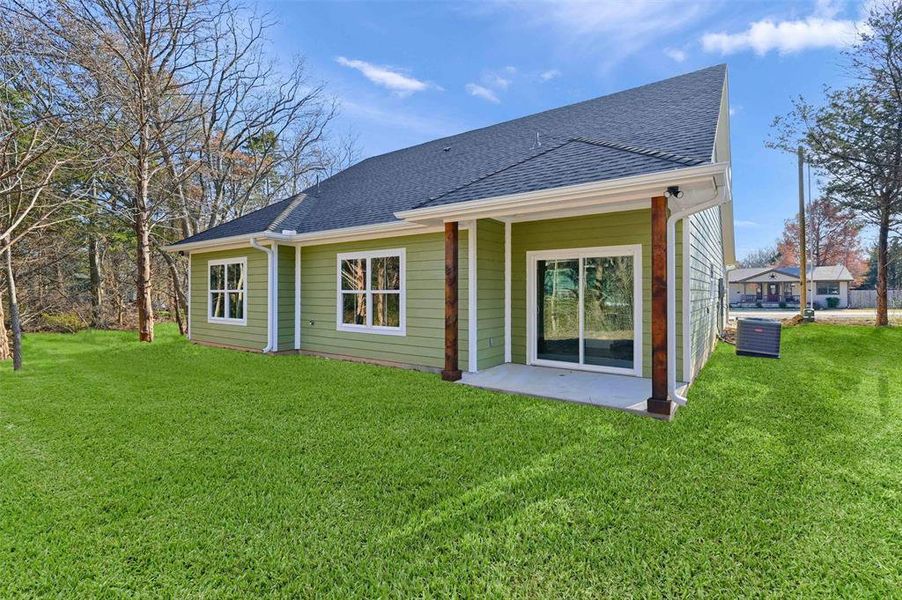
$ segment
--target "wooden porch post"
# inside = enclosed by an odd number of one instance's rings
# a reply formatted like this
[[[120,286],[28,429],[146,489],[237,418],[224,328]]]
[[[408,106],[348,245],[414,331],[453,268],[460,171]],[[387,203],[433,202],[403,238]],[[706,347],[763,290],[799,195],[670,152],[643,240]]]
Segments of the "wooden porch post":
[[[459,235],[459,227],[457,222],[445,223],[444,236],[445,258],[445,303],[444,307],[445,321],[445,334],[444,367],[441,373],[442,379],[448,381],[458,381],[461,377],[461,372],[459,368],[458,347],[458,261]]]
[[[651,319],[652,362],[652,394],[647,403],[648,412],[657,414],[670,415],[672,411],[672,403],[668,396],[667,367],[667,251],[666,243],[667,237],[667,199],[663,195],[651,198],[651,247],[652,304]]]

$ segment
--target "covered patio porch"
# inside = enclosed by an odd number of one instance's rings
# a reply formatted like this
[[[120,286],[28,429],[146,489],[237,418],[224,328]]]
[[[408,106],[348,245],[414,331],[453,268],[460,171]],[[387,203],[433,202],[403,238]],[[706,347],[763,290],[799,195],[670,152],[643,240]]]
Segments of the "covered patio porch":
[[[676,407],[667,415],[648,411],[648,401],[652,394],[652,379],[643,377],[509,363],[477,372],[464,372],[459,383],[475,387],[497,391],[611,408],[658,418],[669,419]],[[679,383],[678,390],[682,396],[686,390],[685,384]]]
[[[399,218],[432,227],[441,226],[444,232],[444,358],[441,378],[483,388],[619,409],[669,419],[683,399],[677,380],[688,380],[689,333],[688,270],[683,268],[684,249],[689,244],[683,222],[690,216],[728,203],[728,184],[724,168],[712,165],[662,172],[649,181],[644,178],[603,182],[565,194],[558,190],[518,194],[489,201],[432,206],[398,214]]]

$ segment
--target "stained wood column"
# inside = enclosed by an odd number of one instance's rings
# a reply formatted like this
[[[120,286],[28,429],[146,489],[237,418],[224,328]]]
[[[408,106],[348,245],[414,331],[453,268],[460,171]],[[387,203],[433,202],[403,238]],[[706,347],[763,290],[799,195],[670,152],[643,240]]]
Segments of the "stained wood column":
[[[667,222],[667,200],[663,195],[651,198],[651,305],[652,379],[652,394],[647,403],[648,412],[670,415],[672,411],[672,404],[668,397],[667,370],[667,240],[666,232]]]
[[[445,333],[444,368],[441,373],[442,379],[448,381],[455,381],[461,379],[461,372],[459,368],[458,313],[459,308],[458,275],[458,269],[459,227],[457,222],[445,223],[444,237],[445,257]]]

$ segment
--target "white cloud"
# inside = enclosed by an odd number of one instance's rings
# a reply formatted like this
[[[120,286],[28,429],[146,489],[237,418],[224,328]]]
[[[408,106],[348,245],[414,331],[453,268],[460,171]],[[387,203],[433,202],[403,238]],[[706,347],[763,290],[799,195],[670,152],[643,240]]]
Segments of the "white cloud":
[[[689,26],[710,15],[711,3],[706,1],[688,2],[681,0],[631,0],[627,2],[572,0],[558,0],[554,2],[513,2],[493,4],[483,10],[503,11],[519,25],[529,26],[545,37],[552,33],[554,37],[553,50],[563,57],[578,52],[598,56],[601,68],[606,69],[672,35],[682,32]]]
[[[549,81],[558,77],[561,75],[561,71],[557,69],[549,69],[540,73],[539,76],[542,81]]]
[[[481,98],[492,103],[500,103],[500,99],[495,92],[487,87],[473,83],[467,83],[465,87],[466,90],[470,95]]]
[[[730,116],[734,116],[740,114],[743,110],[743,106],[741,105],[732,105],[729,110],[729,114]]]
[[[346,58],[340,55],[335,61],[340,65],[357,70],[369,80],[377,85],[388,89],[403,97],[411,94],[429,89],[442,89],[437,86],[428,82],[417,79],[391,67],[375,65],[361,60]]]
[[[483,76],[483,81],[486,85],[486,86],[502,90],[506,90],[511,84],[511,79],[502,76],[497,73],[490,73]]]
[[[755,228],[759,227],[759,223],[755,221],[749,220],[742,220],[736,219],[738,220],[734,220],[734,226],[738,228]]]
[[[676,48],[667,48],[663,51],[665,55],[676,62],[680,63],[684,62],[687,58],[687,54],[684,50]]]
[[[816,48],[841,48],[849,45],[856,40],[859,23],[851,20],[839,20],[829,17],[813,16],[802,20],[776,21],[765,19],[751,23],[746,30],[734,33],[721,32],[704,34],[701,39],[702,48],[709,52],[717,52],[724,55],[750,50],[761,56],[771,51],[776,51],[781,54],[788,54]],[[820,8],[822,14],[831,14],[826,4]]]

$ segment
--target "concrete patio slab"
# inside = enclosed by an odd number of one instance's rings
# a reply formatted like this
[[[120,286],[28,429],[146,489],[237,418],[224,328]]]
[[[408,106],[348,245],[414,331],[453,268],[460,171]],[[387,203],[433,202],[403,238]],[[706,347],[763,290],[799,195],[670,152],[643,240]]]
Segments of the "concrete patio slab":
[[[651,393],[651,379],[621,375],[515,364],[504,364],[475,373],[464,373],[459,383],[491,390],[617,409],[659,418],[670,418],[648,412],[646,402]]]

